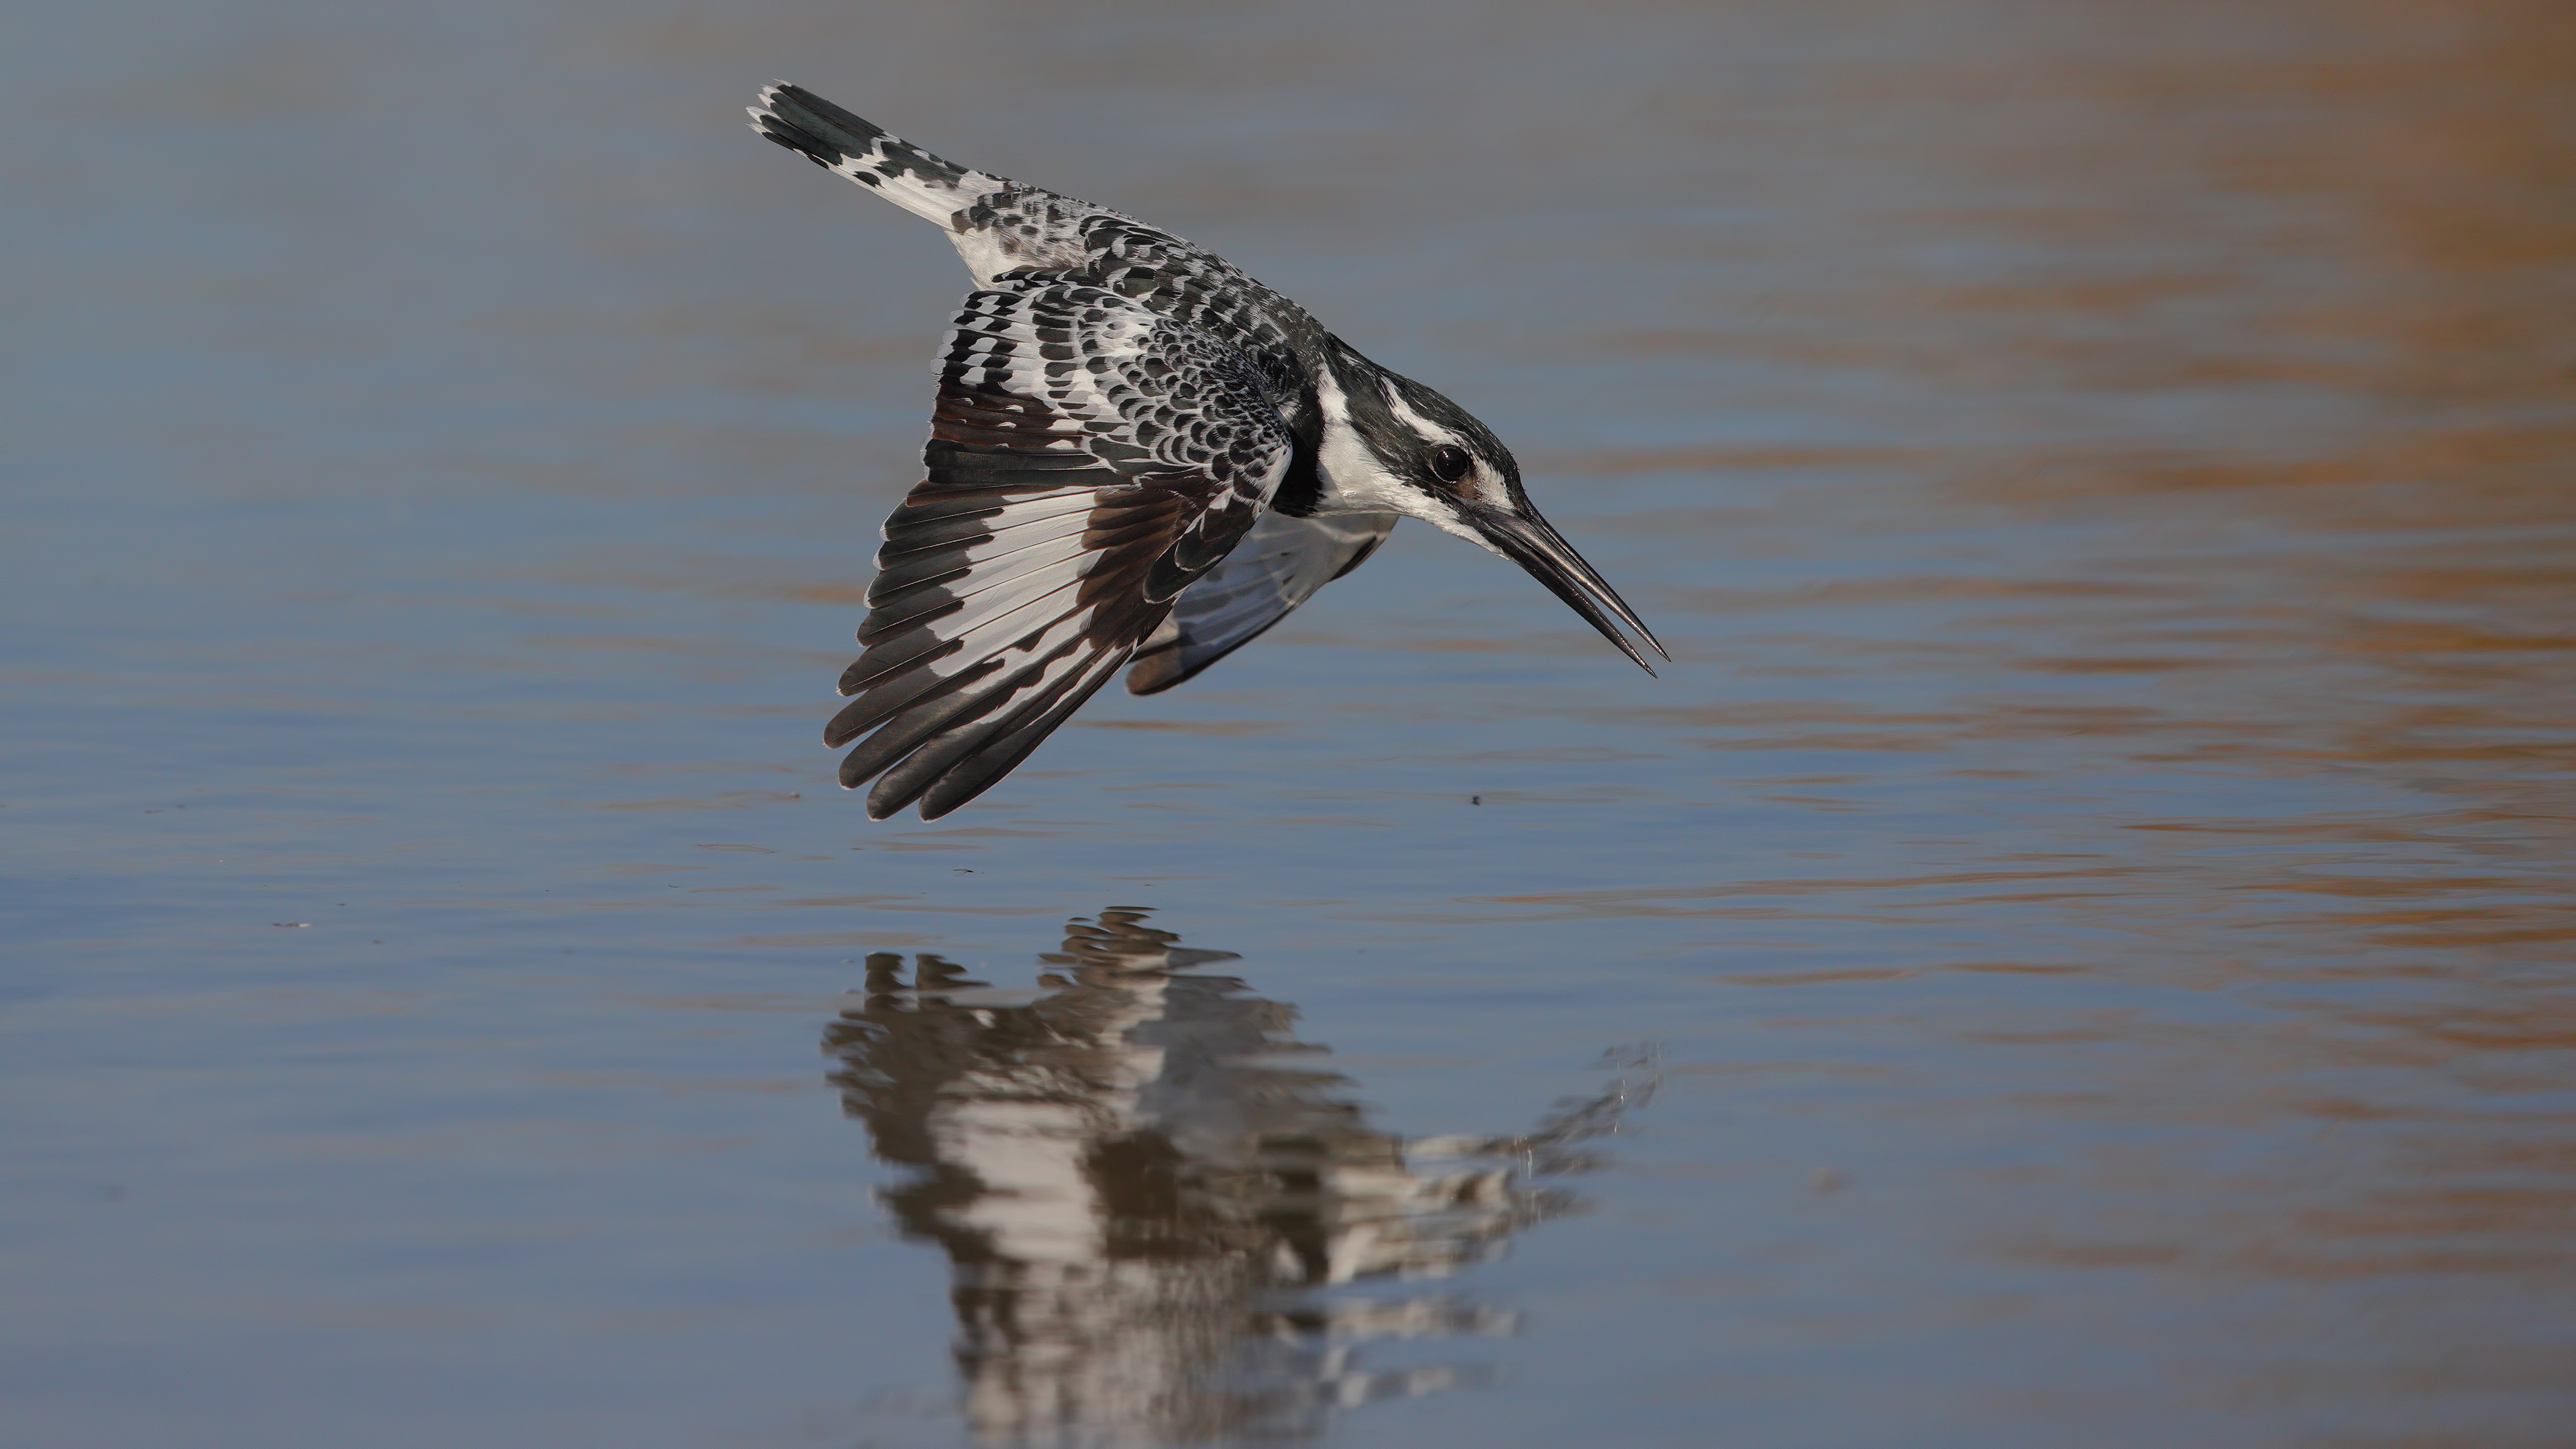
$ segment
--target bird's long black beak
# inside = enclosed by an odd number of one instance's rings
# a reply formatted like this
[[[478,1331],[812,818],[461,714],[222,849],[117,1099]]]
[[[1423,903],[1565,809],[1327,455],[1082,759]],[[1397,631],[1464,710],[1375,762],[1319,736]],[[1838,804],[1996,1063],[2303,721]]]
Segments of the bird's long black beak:
[[[1667,662],[1671,656],[1636,613],[1577,551],[1534,511],[1506,510],[1464,500],[1455,500],[1466,521],[1496,549],[1540,581],[1650,675],[1657,671],[1619,626],[1625,625]]]

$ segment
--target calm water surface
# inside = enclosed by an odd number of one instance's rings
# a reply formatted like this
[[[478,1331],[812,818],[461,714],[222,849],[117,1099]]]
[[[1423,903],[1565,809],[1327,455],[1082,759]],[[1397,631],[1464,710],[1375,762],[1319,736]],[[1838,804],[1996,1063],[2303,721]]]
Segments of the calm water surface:
[[[1331,6],[322,5],[97,3],[14,12],[5,24],[0,633],[0,1436],[12,1445],[1052,1445],[1301,1440],[1342,1445],[2567,1445],[2576,1386],[2576,13],[2554,1]],[[783,74],[966,162],[1132,210],[1214,247],[1497,426],[1550,513],[1676,646],[1650,681],[1515,570],[1417,526],[1259,645],[1170,696],[1102,698],[999,790],[941,823],[867,823],[819,745],[883,511],[913,480],[937,333],[966,282],[931,229],[756,141],[738,108]]]

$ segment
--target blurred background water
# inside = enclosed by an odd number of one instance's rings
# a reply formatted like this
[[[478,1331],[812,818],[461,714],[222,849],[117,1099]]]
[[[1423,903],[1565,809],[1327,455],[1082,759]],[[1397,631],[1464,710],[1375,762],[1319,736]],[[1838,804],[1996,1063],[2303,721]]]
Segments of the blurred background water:
[[[1359,1445],[2567,1445],[2576,1416],[2576,84],[2576,12],[2556,0],[1467,4],[220,3],[91,0],[0,17],[0,429],[0,940],[0,1437],[13,1445],[1069,1445],[1288,1438]],[[966,279],[933,230],[755,139],[740,107],[784,76],[966,163],[1119,207],[1209,245],[1496,426],[1548,512],[1676,647],[1650,681],[1516,570],[1417,526],[1258,645],[1168,696],[1104,695],[1000,789],[941,823],[867,823],[819,745],[884,511],[914,479],[937,336]]]

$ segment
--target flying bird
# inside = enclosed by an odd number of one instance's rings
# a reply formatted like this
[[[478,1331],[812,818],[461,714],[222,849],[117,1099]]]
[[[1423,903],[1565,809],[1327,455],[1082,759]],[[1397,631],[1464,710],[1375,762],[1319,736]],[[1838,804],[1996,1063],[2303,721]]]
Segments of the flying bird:
[[[1669,659],[1643,621],[1529,503],[1513,456],[1487,427],[1440,393],[1369,361],[1300,307],[1206,250],[1113,210],[944,161],[801,88],[777,83],[749,111],[760,134],[943,228],[977,283],[954,319],[941,361],[924,477],[887,520],[856,659],[838,683],[849,702],[824,730],[828,748],[859,741],[838,768],[845,788],[873,781],[867,812],[879,820],[915,803],[925,821],[947,814],[999,781],[1122,667],[1131,693],[1151,694],[1195,676],[1366,559],[1402,517],[1418,518],[1518,563],[1651,674],[1652,666],[1620,626]]]

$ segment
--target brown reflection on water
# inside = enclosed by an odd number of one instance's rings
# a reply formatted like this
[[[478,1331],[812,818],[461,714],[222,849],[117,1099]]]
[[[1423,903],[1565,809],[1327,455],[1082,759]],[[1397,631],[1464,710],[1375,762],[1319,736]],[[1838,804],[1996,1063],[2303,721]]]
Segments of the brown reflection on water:
[[[916,1174],[883,1198],[907,1237],[939,1245],[950,1259],[965,1417],[979,1442],[1001,1445],[1085,1445],[1314,1436],[1338,1409],[1480,1383],[1479,1365],[1439,1362],[1381,1369],[1364,1360],[1362,1343],[1511,1334],[1517,1315],[1454,1293],[1382,1286],[1444,1280],[1501,1252],[1509,1236],[1568,1210],[1571,1198],[1530,1181],[1589,1166],[1577,1143],[1609,1132],[1646,1093],[1623,1084],[1596,1100],[1568,1105],[1522,1136],[1404,1141],[1370,1125],[1321,1047],[1294,1038],[1295,1007],[1250,995],[1243,981],[1194,971],[1233,953],[1186,949],[1137,909],[1072,922],[1033,990],[997,990],[936,955],[871,955],[866,999],[825,1031],[845,1112],[866,1125],[877,1156]]]
[[[1710,619],[1737,681],[1925,681],[1894,704],[1828,688],[1621,711],[1614,717],[1723,752],[1806,751],[1854,755],[1856,798],[1878,777],[1860,756],[1929,755],[1963,778],[2126,779],[2090,823],[2128,836],[2091,841],[2130,882],[2101,899],[2226,919],[2308,903],[2312,958],[2419,948],[2553,955],[2576,937],[2576,730],[2576,85],[2576,9],[2547,3],[2067,7],[2063,30],[2034,23],[2041,6],[1964,7],[2019,38],[1989,51],[1849,67],[1836,95],[1920,173],[1872,198],[1800,189],[1823,231],[1868,218],[1899,240],[1856,254],[1830,296],[1780,295],[1769,325],[1667,337],[1950,391],[1947,448],[1655,448],[1556,461],[1599,476],[1748,470],[1790,480],[1779,498],[1708,517],[1729,555],[1658,603]],[[2314,783],[2319,809],[2232,810],[2229,779]],[[1773,558],[1796,566],[1743,572],[1727,562]]]
[[[2204,214],[2260,218],[2259,244],[2166,246],[2177,287],[2192,279],[2216,301],[2183,329],[2139,306],[2053,303],[2150,360],[2162,382],[2085,378],[2079,392],[2149,401],[2268,376],[2300,378],[2294,391],[2198,408],[2206,436],[1996,469],[1958,492],[2032,516],[2113,520],[2154,545],[2093,552],[2068,571],[2156,590],[2162,598],[2090,609],[2057,629],[2060,658],[2121,664],[2151,653],[2172,669],[2132,727],[2131,760],[2279,779],[2344,780],[2360,787],[2335,810],[2257,823],[2221,810],[2127,824],[2229,847],[2229,863],[2198,862],[2182,893],[2221,920],[2257,909],[2318,934],[2305,953],[2363,971],[2479,970],[2509,960],[2561,959],[2576,934],[2576,780],[2576,176],[2576,11],[2550,4],[2435,5],[2390,1],[2337,8],[2338,28],[2302,27],[2296,45],[2230,63],[2132,67],[2093,92],[2105,133],[2169,145]],[[2142,214],[2152,186],[2098,188],[2106,213]],[[2269,861],[2246,858],[2257,841],[2294,849]],[[2443,964],[2397,953],[2465,952]]]
[[[1628,534],[1686,530],[1707,548],[1645,607],[1687,616],[1727,683],[1695,699],[1559,713],[1667,740],[1706,801],[1885,817],[1870,849],[1792,863],[1725,840],[1701,880],[1479,895],[1442,919],[1501,908],[1548,920],[1706,920],[1712,934],[1837,946],[1710,974],[1793,1030],[1882,1010],[1837,982],[1907,979],[1910,1026],[1962,1049],[1963,1070],[2019,1083],[1944,1116],[1958,1132],[2005,1132],[2045,1161],[1969,1177],[1983,1211],[1961,1235],[1985,1260],[2077,1274],[2148,1273],[2179,1294],[2226,1297],[2230,1349],[2167,1362],[2216,1396],[2471,1415],[2478,1394],[2566,1394],[2576,1198],[2576,6],[2371,0],[2347,5],[1950,7],[2030,24],[2010,43],[1839,71],[1831,164],[1855,167],[1852,134],[1896,155],[1858,196],[1819,182],[1770,182],[1837,265],[1832,289],[1781,288],[1753,319],[1584,342],[1687,359],[1744,354],[1840,382],[1896,438],[1878,447],[1653,446],[1547,460],[1602,480],[1666,478],[1682,511],[1638,510]],[[2003,972],[2083,984],[2081,1003],[2047,1007],[1964,983]],[[1913,939],[1874,963],[1840,926],[1897,927]],[[1755,482],[1721,508],[1690,497],[1725,476]]]

